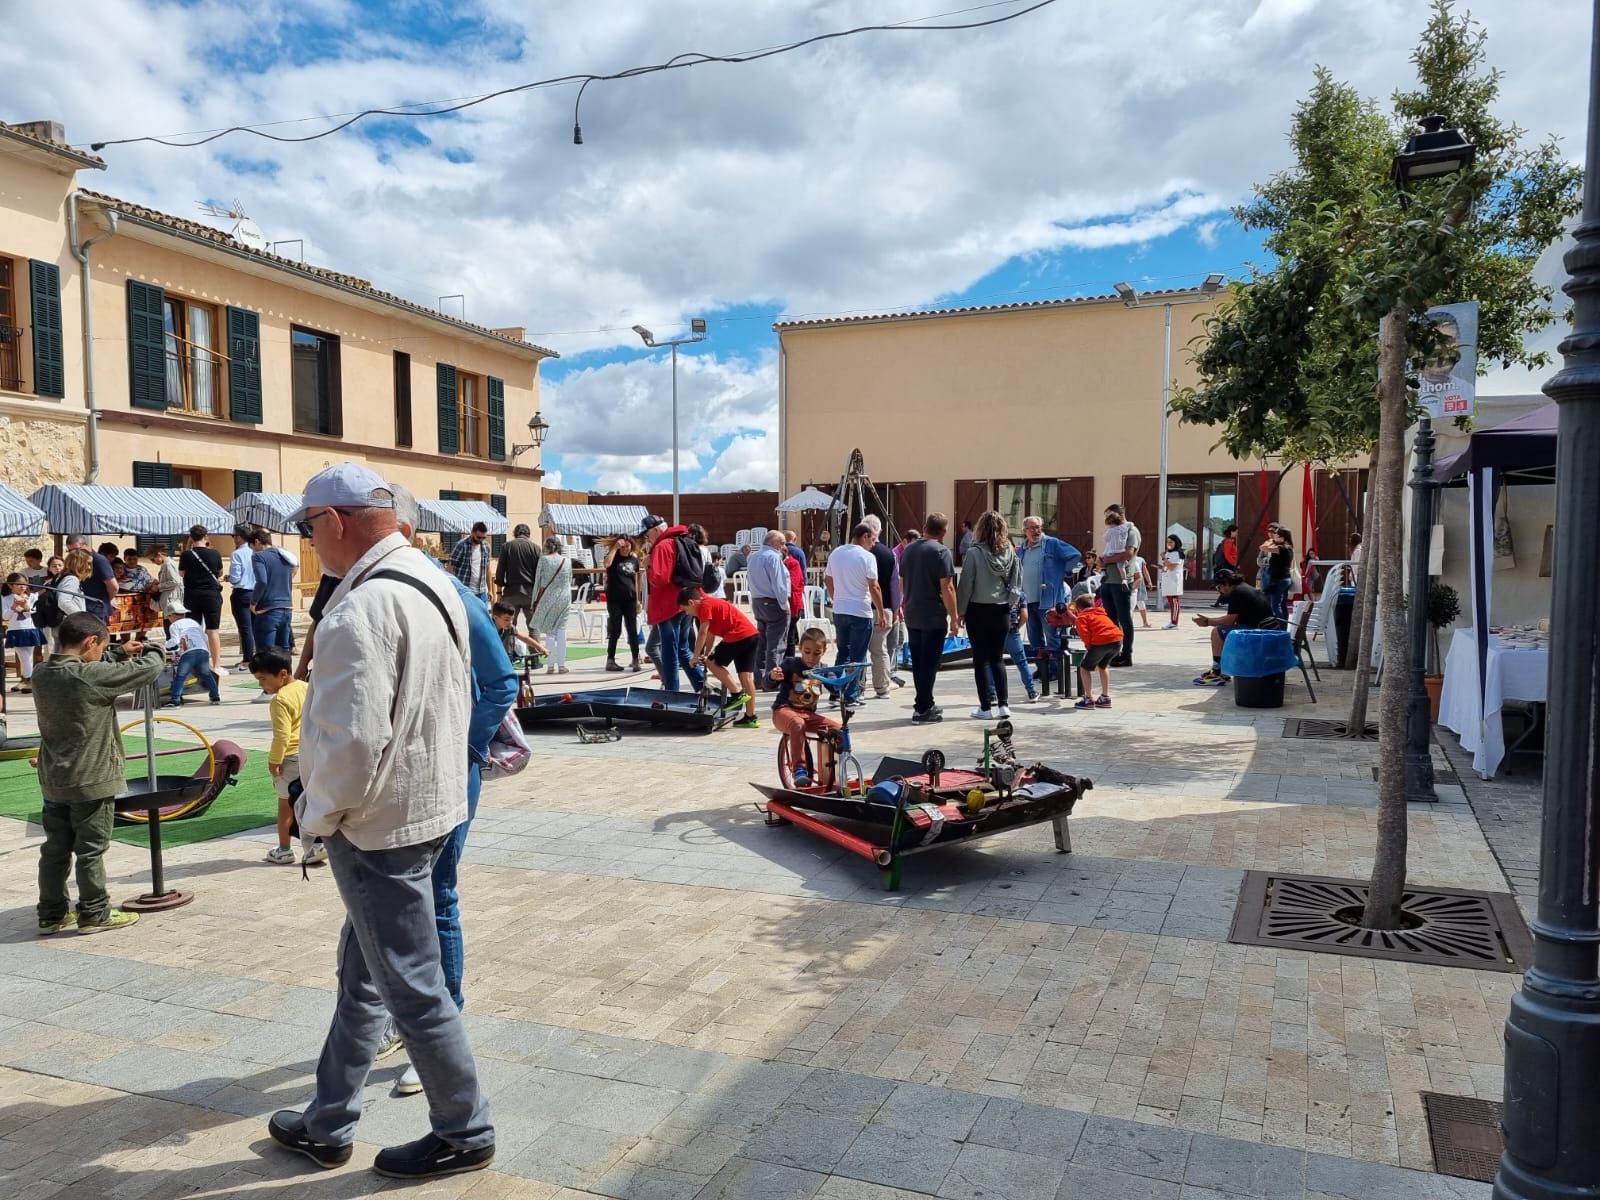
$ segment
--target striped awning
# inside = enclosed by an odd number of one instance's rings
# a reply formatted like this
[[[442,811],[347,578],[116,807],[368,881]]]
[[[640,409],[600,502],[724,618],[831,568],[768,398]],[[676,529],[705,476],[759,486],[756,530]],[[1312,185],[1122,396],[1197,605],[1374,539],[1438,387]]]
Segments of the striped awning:
[[[179,488],[143,488],[72,484],[48,484],[37,489],[28,499],[43,511],[52,533],[95,535],[116,533],[176,538],[186,535],[193,525],[202,524],[210,533],[227,533],[237,520],[200,490]]]
[[[299,494],[258,492],[246,492],[239,495],[226,507],[236,520],[261,526],[271,531],[285,534],[297,532],[288,519],[302,506],[302,498]]]
[[[476,522],[483,521],[491,534],[504,535],[508,529],[508,520],[487,503],[480,500],[443,500],[419,499],[418,533],[433,533],[468,534]]]
[[[0,537],[36,537],[44,532],[44,511],[5,484],[0,482]]]
[[[594,537],[637,534],[648,511],[645,507],[637,505],[609,505],[549,504],[541,512],[538,522],[539,526],[562,536],[587,536]]]

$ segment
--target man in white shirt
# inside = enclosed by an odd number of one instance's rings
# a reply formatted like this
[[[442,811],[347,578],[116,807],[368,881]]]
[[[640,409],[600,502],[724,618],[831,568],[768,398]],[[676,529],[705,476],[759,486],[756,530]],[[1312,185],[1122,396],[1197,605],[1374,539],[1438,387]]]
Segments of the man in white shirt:
[[[339,463],[311,478],[293,522],[313,541],[326,571],[341,577],[317,628],[315,671],[303,710],[300,759],[305,790],[296,807],[302,835],[323,838],[347,916],[339,942],[336,1011],[318,1063],[315,1095],[303,1113],[284,1109],[270,1118],[269,1133],[276,1142],[330,1169],[350,1160],[364,1089],[391,1013],[428,1097],[432,1132],[417,1141],[378,1152],[373,1169],[391,1178],[422,1179],[484,1168],[493,1160],[495,1137],[459,1010],[446,989],[433,903],[432,872],[448,835],[467,818],[466,760],[471,695],[467,614],[453,586],[398,532],[392,491],[382,478],[359,464]]]
[[[168,651],[178,651],[178,656],[172,669],[172,681],[169,698],[169,707],[182,707],[183,693],[191,677],[197,678],[207,689],[212,705],[221,703],[217,678],[212,669],[207,633],[200,622],[180,610],[180,615],[171,623],[165,645]]]
[[[866,662],[874,627],[887,624],[877,562],[870,548],[876,543],[876,533],[870,524],[860,523],[853,529],[850,542],[838,547],[829,555],[825,571],[825,584],[832,603],[837,645],[835,665]],[[849,705],[860,705],[861,680],[859,676],[844,689],[844,702]]]

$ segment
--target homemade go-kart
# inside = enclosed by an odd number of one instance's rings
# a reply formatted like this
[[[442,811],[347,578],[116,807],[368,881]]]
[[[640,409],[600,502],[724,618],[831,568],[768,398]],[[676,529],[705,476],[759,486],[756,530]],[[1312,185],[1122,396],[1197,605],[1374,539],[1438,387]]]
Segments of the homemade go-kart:
[[[585,742],[619,740],[614,724],[619,721],[641,722],[655,728],[708,733],[717,730],[740,714],[726,710],[726,698],[719,689],[706,689],[699,692],[667,691],[657,688],[627,686],[535,694],[525,670],[515,712],[524,731],[549,722],[580,721],[579,736]]]
[[[769,826],[794,824],[874,863],[886,873],[885,890],[899,889],[902,858],[955,842],[964,842],[1047,821],[1053,823],[1056,849],[1065,854],[1072,849],[1067,821],[1080,796],[1094,787],[1090,779],[1061,773],[1041,763],[1019,764],[1012,742],[1012,723],[1004,720],[985,732],[983,760],[972,768],[949,768],[941,751],[931,748],[918,760],[885,757],[868,777],[853,754],[849,728],[850,709],[844,706],[839,727],[805,733],[801,752],[795,752],[786,736],[779,745],[777,786],[753,784],[768,800],[762,810]],[[812,703],[822,688],[843,690],[859,676],[865,663],[812,668],[805,674],[819,686],[812,693]]]

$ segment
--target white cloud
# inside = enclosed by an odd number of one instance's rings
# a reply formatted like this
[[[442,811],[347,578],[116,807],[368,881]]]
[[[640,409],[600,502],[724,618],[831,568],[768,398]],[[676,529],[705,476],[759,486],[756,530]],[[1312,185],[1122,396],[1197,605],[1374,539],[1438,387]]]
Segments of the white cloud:
[[[776,439],[764,432],[736,437],[723,451],[705,474],[703,484],[705,490],[728,491],[747,489],[770,490],[776,488],[778,479],[778,457]]]
[[[564,487],[562,469],[546,469],[541,483],[544,488],[560,490]]]

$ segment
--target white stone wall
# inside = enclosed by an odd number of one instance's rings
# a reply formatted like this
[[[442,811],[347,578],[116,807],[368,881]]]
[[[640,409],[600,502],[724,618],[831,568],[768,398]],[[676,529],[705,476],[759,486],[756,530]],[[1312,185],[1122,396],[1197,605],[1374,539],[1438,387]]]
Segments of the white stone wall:
[[[35,417],[0,411],[0,478],[15,491],[26,497],[38,487],[47,483],[82,482],[85,470],[85,426],[81,420],[64,420],[49,416]],[[20,568],[22,551],[35,544],[49,554],[54,540],[47,534],[31,539],[0,539],[0,564],[6,572]]]

